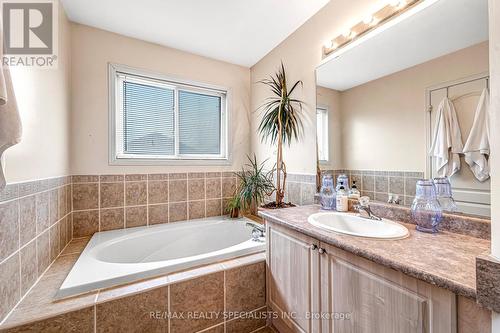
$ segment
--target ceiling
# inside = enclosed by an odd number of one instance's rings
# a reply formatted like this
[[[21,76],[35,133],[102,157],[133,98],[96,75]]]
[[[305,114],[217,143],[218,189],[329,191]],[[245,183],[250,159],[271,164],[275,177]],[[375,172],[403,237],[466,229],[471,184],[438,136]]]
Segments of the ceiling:
[[[488,0],[426,0],[420,5],[391,21],[359,38],[358,41],[336,51],[323,61],[317,71],[317,84],[324,87],[342,91],[422,63],[484,41],[488,40]]]
[[[62,0],[65,11],[71,21],[91,26],[135,38],[240,65],[251,67],[324,6],[330,0],[140,0]]]

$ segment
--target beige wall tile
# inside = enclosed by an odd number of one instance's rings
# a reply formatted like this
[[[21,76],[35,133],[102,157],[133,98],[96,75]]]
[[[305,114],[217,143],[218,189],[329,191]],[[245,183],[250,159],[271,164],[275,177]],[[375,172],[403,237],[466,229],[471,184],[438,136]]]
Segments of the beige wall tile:
[[[73,210],[77,210],[94,209],[98,208],[98,183],[85,183],[83,184],[73,184],[72,194],[73,200]]]
[[[170,203],[169,206],[169,222],[173,222],[187,220],[187,203],[185,202],[180,202],[176,203]]]
[[[257,309],[266,305],[265,263],[263,262],[253,264],[239,267],[232,269],[226,271],[226,310],[230,312],[249,311]]]
[[[221,198],[221,178],[207,178],[206,181],[206,198],[209,199],[217,198]]]
[[[125,177],[125,181],[147,181],[148,177],[147,178],[147,174],[126,174]]]
[[[21,281],[21,295],[24,295],[29,289],[34,284],[38,277],[38,270],[36,250],[36,241],[33,241],[21,249],[20,253]]]
[[[67,200],[66,199],[66,192],[65,187],[62,187],[58,189],[58,219],[60,219],[66,215],[67,208],[66,207]]]
[[[157,205],[149,205],[148,207],[148,211],[149,225],[157,224],[166,223],[168,222],[169,205],[167,204],[161,204]]]
[[[224,310],[224,272],[220,272],[212,274],[186,281],[170,285],[170,312],[186,313],[191,311],[208,312],[212,311],[222,313]],[[171,320],[170,329],[171,332],[195,332],[215,325],[223,321],[222,315],[217,318],[192,320],[174,319]]]
[[[149,204],[162,203],[166,203],[169,201],[168,182],[169,181],[149,181],[148,184],[148,202]]]
[[[214,199],[212,200],[207,200],[206,203],[206,215],[207,217],[220,216],[222,213],[222,200],[220,199]]]
[[[115,174],[111,175],[100,175],[99,178],[100,182],[120,182],[124,181],[124,175],[120,174]]]
[[[226,333],[248,333],[253,332],[260,328],[266,327],[265,311],[267,311],[265,307],[261,310],[252,312],[248,316],[248,318],[237,318],[226,323]]]
[[[169,181],[169,198],[170,202],[174,202],[187,201],[187,181],[185,180],[173,180]]]
[[[205,203],[204,199],[199,201],[192,201],[188,202],[188,219],[194,219],[201,218],[205,217]]]
[[[74,175],[70,178],[72,178],[72,183],[93,183],[98,182],[99,178],[99,176],[95,175]]]
[[[0,204],[0,262],[19,249],[19,227],[18,200]]]
[[[134,205],[142,205],[147,203],[147,181],[143,181],[139,182],[125,182],[125,201],[127,206]]]
[[[60,242],[60,236],[59,223],[58,223],[54,225],[49,229],[50,241],[50,255],[51,261],[55,260],[55,259],[58,255],[60,251],[60,245],[59,240]]]
[[[58,191],[59,190],[55,189],[49,192],[49,220],[51,225],[57,222],[58,221],[59,213],[59,198]]]
[[[37,230],[37,234],[39,234],[46,230],[50,226],[49,219],[49,192],[44,192],[36,195],[36,218]]]
[[[20,291],[20,267],[19,254],[17,253],[1,264],[0,265],[0,289],[1,293],[0,310],[0,321],[4,319],[4,318],[19,300],[21,296]]]
[[[205,179],[193,179],[188,181],[188,200],[200,200],[205,199]]]
[[[147,206],[135,206],[133,207],[126,207],[125,210],[125,228],[143,226],[147,225]]]
[[[74,311],[73,311],[47,319],[38,321],[11,329],[8,330],[4,333],[9,333],[44,332],[48,333],[63,332],[94,332],[94,306]]]
[[[167,287],[163,287],[143,293],[98,304],[96,307],[96,332],[167,332],[168,326],[168,321],[166,317],[156,318],[151,316],[151,312],[159,312],[163,314],[167,312],[168,296]]]
[[[187,179],[187,173],[170,173],[169,175],[169,179],[172,180]]]
[[[124,208],[112,208],[110,209],[102,209],[100,213],[100,231],[123,229],[124,227]]]
[[[69,217],[66,217],[60,221],[59,226],[59,238],[60,250],[62,251],[69,241],[68,239],[67,241],[67,218]]]
[[[30,241],[36,237],[36,199],[34,195],[20,199],[19,202],[20,209],[19,212],[20,234],[20,246],[22,246]]]
[[[222,197],[225,198],[231,197],[234,195],[236,188],[236,178],[232,177],[228,177],[226,178],[222,178]]]
[[[36,241],[37,251],[38,276],[40,276],[45,270],[49,265],[51,261],[50,258],[50,249],[49,242],[50,234],[48,229],[47,231],[37,237]]]
[[[90,236],[99,230],[99,210],[91,210],[89,211],[79,211],[73,212],[73,237],[77,238],[78,237]]]
[[[118,183],[100,183],[100,208],[119,207],[124,206],[124,182],[120,182]]]
[[[148,180],[151,181],[168,180],[169,178],[169,174],[167,173],[160,173],[156,174],[148,174]]]

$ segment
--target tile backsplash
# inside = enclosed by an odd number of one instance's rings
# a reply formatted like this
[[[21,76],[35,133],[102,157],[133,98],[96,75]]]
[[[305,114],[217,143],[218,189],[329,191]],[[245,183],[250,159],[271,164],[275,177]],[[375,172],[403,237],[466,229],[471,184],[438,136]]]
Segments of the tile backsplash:
[[[71,211],[71,190],[70,177],[53,178],[9,184],[0,192],[0,291],[2,298],[0,305],[0,322],[29,290],[65,247],[72,240]]]
[[[416,184],[417,180],[424,177],[424,172],[392,171],[353,170],[322,170],[322,174],[330,174],[334,175],[335,183],[338,175],[345,174],[349,177],[349,184],[355,181],[362,195],[370,197],[370,199],[378,201],[387,202],[390,193],[398,195],[403,205],[411,205],[415,195]]]
[[[234,172],[198,172],[194,173],[102,175],[78,175],[72,176],[73,228],[73,237],[89,236],[95,232],[186,220],[223,215],[228,201],[233,195],[236,187],[236,178]]]

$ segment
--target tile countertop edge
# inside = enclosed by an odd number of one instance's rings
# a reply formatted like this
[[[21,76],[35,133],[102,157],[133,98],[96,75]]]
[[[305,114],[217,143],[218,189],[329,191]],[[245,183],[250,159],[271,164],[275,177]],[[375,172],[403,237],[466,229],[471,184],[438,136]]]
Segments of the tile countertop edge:
[[[259,211],[258,213],[264,220],[281,225],[314,238],[351,253],[381,265],[388,267],[405,274],[436,286],[444,288],[451,291],[456,294],[476,300],[476,289],[464,285],[457,282],[423,270],[417,269],[410,265],[405,265],[392,261],[388,258],[381,256],[366,249],[361,249],[357,246],[351,245],[343,241],[329,238],[318,232],[313,231],[274,216],[265,211]]]

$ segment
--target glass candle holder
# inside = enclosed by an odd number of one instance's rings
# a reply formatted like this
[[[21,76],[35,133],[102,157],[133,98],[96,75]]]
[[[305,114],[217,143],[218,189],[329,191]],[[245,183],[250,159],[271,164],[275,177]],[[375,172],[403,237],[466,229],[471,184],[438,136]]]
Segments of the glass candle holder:
[[[333,182],[333,176],[329,174],[323,176],[322,181],[322,186],[320,192],[320,204],[322,209],[327,210],[336,210],[336,195]]]
[[[434,233],[438,232],[438,227],[442,220],[442,210],[436,195],[436,192],[434,184],[432,180],[425,179],[417,180],[416,189],[416,195],[411,207],[411,216],[416,225],[416,229],[421,232]]]
[[[441,177],[439,178],[434,178],[433,182],[435,186],[437,199],[438,200],[443,211],[448,211],[453,212],[457,210],[456,204],[452,196],[452,191],[450,182],[448,177]]]

